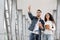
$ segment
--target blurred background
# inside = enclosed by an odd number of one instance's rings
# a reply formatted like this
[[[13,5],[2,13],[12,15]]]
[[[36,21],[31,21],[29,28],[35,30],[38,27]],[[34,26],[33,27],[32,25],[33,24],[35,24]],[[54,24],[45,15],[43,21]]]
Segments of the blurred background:
[[[53,16],[55,20],[56,24],[56,29],[55,36],[55,40],[60,40],[60,0],[0,0],[0,40],[29,40],[29,36],[30,32],[28,29],[30,24],[31,24],[31,22],[28,16],[28,7],[30,4],[32,8],[31,9],[32,14],[35,16],[36,15],[36,11],[37,9],[41,9],[42,10],[42,14],[41,18],[44,19],[44,15],[48,12],[50,12]],[[41,39],[43,40],[43,37]],[[41,35],[43,36],[43,34]]]

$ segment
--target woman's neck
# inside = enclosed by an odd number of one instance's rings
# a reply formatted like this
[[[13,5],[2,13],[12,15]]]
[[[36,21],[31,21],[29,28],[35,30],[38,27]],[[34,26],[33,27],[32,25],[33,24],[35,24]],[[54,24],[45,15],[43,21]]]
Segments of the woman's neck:
[[[49,19],[46,20],[49,21]]]

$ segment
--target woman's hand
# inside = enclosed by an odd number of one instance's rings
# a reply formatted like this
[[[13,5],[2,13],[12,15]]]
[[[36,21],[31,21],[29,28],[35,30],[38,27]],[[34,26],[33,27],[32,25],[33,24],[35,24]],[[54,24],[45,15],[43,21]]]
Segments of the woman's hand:
[[[49,25],[45,25],[45,28],[49,30],[50,30],[50,26]]]

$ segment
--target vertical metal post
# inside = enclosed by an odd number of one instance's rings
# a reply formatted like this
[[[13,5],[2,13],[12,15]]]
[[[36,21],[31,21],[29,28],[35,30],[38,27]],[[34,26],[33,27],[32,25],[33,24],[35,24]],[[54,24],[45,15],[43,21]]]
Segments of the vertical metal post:
[[[23,31],[22,36],[23,34],[22,40],[26,39],[25,38],[25,33],[26,27],[25,29],[26,25],[26,20],[25,22],[26,17],[27,16],[23,15],[23,30],[22,28]]]
[[[16,19],[15,28],[16,40],[19,40],[19,25],[18,22],[19,24],[18,20],[19,21],[18,17],[19,19],[19,14],[17,12],[17,0],[15,0],[16,6]]]
[[[59,23],[60,19],[60,0],[57,0],[57,40],[59,40],[59,36],[60,30],[59,32],[60,28],[59,25],[60,27],[60,21]]]
[[[11,33],[11,18],[10,17],[11,16],[10,13],[12,13],[10,12],[10,8],[11,7],[9,3],[9,0],[5,0],[5,7],[4,7],[5,9],[4,9],[5,11],[4,11],[4,16],[5,16],[6,30],[7,30],[7,34],[8,34],[8,40],[12,40],[12,33]],[[8,7],[8,8],[5,8]],[[6,3],[8,3],[6,4]],[[10,2],[11,2],[11,1]],[[7,5],[7,6],[6,6]]]
[[[23,14],[22,9],[18,9],[17,11],[18,15],[18,22],[17,20],[18,24],[18,39],[21,40],[22,40],[23,33],[22,35],[23,32],[23,28],[22,25],[23,21],[22,14]]]
[[[12,24],[11,22],[12,32],[12,38],[13,40],[17,40],[16,35],[16,28],[17,24],[16,26],[17,22],[16,23],[17,19],[17,17],[16,19],[17,15],[16,4],[16,0],[11,0],[12,2],[12,6],[11,9],[12,7],[11,12],[12,17],[11,15],[12,22],[11,20]]]

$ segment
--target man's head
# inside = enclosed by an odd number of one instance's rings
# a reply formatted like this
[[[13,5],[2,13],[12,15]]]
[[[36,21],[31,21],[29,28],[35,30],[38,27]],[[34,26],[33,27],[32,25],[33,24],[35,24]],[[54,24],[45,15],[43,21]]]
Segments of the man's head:
[[[36,13],[37,17],[40,17],[42,12],[39,8],[37,11],[37,15]]]

